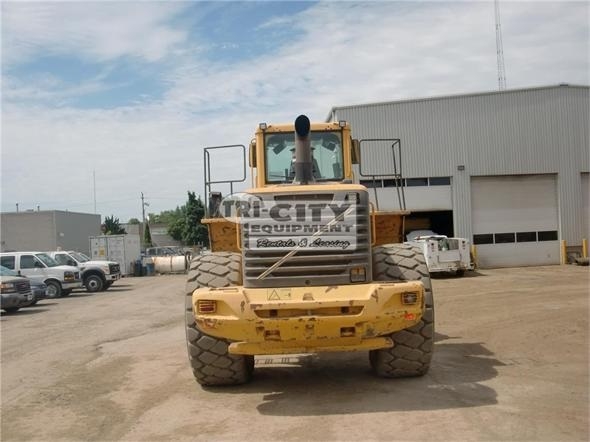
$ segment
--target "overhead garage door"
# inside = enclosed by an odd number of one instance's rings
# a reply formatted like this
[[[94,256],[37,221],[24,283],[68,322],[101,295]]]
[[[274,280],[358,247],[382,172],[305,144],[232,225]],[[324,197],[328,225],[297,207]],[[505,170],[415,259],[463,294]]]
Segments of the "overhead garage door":
[[[560,260],[558,234],[558,213],[556,179],[556,175],[531,175],[521,176],[471,177],[473,241],[477,248],[478,263],[480,267],[502,267],[536,265],[559,264]]]
[[[590,219],[589,221],[590,213],[590,206],[589,202],[590,196],[590,188],[589,173],[581,173],[582,185],[582,202],[583,224],[583,237],[590,241]]]

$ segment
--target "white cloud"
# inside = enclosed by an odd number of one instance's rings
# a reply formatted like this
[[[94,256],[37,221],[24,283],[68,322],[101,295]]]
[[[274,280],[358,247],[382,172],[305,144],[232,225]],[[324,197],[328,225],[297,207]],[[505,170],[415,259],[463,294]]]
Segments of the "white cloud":
[[[96,169],[98,209],[105,215],[113,214],[124,220],[141,215],[140,191],[147,196],[153,213],[184,203],[188,189],[202,193],[202,146],[248,143],[258,122],[285,122],[304,112],[314,119],[323,120],[332,106],[497,89],[496,57],[493,3],[367,3],[328,2],[316,4],[300,14],[272,19],[257,29],[259,34],[278,26],[294,26],[289,45],[237,62],[210,62],[197,52],[202,42],[186,41],[187,30],[173,28],[169,21],[179,10],[169,4],[148,3],[144,10],[124,3],[120,17],[113,18],[112,7],[82,4],[73,10],[37,9],[29,22],[23,15],[10,17],[3,32],[11,39],[9,56],[16,60],[15,51],[20,48],[26,56],[41,47],[54,51],[77,51],[92,60],[107,60],[126,55],[152,60],[174,52],[178,64],[165,75],[167,90],[161,100],[108,110],[53,109],[43,104],[29,105],[23,100],[57,93],[64,86],[63,94],[49,97],[64,100],[89,88],[104,88],[103,79],[98,77],[87,84],[67,87],[49,76],[33,88],[9,78],[2,121],[2,210],[12,210],[15,202],[85,211],[92,211],[92,170]],[[588,84],[588,3],[502,3],[503,34],[508,86],[523,87],[564,82]],[[234,172],[238,162],[228,157],[219,166]],[[50,29],[49,23],[57,13],[61,29]]]
[[[3,62],[8,65],[25,61],[39,53],[76,55],[94,61],[105,61],[124,56],[136,57],[153,62],[165,57],[175,46],[185,41],[187,37],[187,31],[175,29],[166,22],[178,15],[189,4],[180,2],[45,2],[41,3],[15,2],[3,2],[2,9]]]

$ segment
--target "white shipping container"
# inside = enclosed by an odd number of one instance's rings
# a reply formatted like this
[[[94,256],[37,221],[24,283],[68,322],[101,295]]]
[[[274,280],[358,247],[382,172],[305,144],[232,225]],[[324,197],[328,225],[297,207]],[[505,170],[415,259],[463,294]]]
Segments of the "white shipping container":
[[[97,260],[109,260],[119,262],[122,275],[128,275],[133,274],[135,261],[141,258],[140,236],[136,234],[126,234],[124,235],[107,235],[93,236],[89,237],[91,258]]]

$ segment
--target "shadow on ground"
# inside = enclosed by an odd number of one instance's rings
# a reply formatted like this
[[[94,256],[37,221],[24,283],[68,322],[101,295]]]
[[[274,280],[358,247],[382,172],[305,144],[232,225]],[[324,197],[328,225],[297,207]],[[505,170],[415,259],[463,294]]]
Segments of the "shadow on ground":
[[[431,279],[460,279],[464,278],[483,277],[487,276],[487,275],[476,270],[475,270],[465,272],[462,276],[457,275],[453,272],[443,273],[439,273],[437,272],[430,274]]]
[[[36,306],[27,306],[29,307],[24,307],[20,308],[17,312],[10,313],[3,311],[0,314],[3,317],[10,317],[27,316],[36,314],[44,312],[50,310],[46,308],[39,308]]]
[[[496,368],[505,364],[493,358],[493,354],[480,343],[454,343],[455,338],[437,334],[437,342],[431,368],[428,374],[420,378],[390,379],[379,378],[371,373],[367,353],[330,353],[295,356],[257,357],[254,377],[251,383],[240,387],[215,389],[215,394],[256,393],[265,393],[264,400],[257,408],[260,414],[278,416],[307,416],[419,410],[433,410],[485,406],[497,403],[497,394],[493,389],[480,383],[498,376]]]

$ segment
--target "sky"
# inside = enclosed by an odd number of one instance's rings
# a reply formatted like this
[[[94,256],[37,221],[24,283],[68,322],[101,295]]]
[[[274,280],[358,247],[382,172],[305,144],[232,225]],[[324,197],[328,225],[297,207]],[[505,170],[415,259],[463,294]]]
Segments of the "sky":
[[[186,203],[188,190],[203,196],[203,147],[234,144],[248,145],[259,122],[288,123],[304,112],[313,121],[324,121],[332,107],[386,101],[498,90],[494,1],[422,2],[417,1],[215,2],[187,1],[17,2],[1,1],[1,210],[64,210],[118,217],[121,222],[142,217],[142,192],[147,214],[170,210]],[[501,1],[500,10],[507,89],[561,84],[589,84],[590,10],[589,2]],[[236,179],[241,175],[242,161],[235,153],[214,158],[213,175],[215,179]]]

